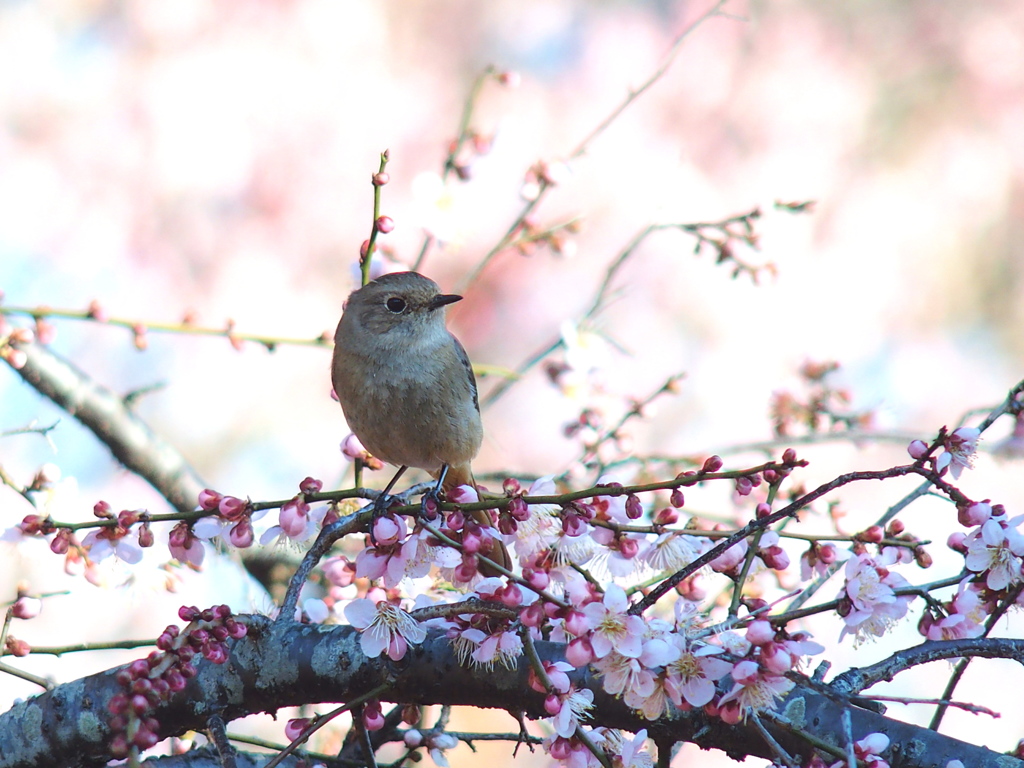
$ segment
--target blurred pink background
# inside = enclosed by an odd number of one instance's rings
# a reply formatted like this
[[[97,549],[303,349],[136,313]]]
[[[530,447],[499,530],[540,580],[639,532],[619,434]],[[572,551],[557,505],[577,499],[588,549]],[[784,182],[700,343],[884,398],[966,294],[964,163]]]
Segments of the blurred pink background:
[[[629,354],[591,338],[613,423],[624,397],[645,397],[673,373],[687,372],[678,397],[660,400],[650,421],[633,429],[638,453],[702,453],[771,436],[767,411],[772,392],[796,385],[795,369],[807,359],[837,359],[856,408],[877,408],[876,428],[930,436],[970,408],[997,404],[1024,371],[1024,5],[1013,0],[968,4],[926,2],[829,4],[796,0],[729,4],[692,34],[665,75],[591,144],[535,213],[540,227],[581,216],[564,255],[501,253],[448,316],[477,364],[513,368],[585,312],[608,264],[649,223],[711,221],[761,206],[761,250],[741,257],[776,264],[777,278],[734,280],[678,231],[653,234],[614,281],[618,294],[597,324]],[[9,305],[83,309],[95,298],[114,316],[172,323],[193,310],[201,324],[220,326],[231,317],[240,332],[312,338],[335,327],[372,219],[372,175],[385,148],[391,155],[382,209],[397,225],[381,242],[406,264],[416,259],[426,227],[449,242],[431,250],[423,270],[453,292],[517,216],[524,174],[537,160],[561,161],[656,68],[677,34],[711,4],[676,2],[229,2],[12,1],[0,5],[0,286]],[[147,352],[135,352],[127,331],[59,320],[53,348],[116,392],[163,382],[167,387],[142,398],[138,413],[188,457],[205,481],[222,492],[259,499],[289,497],[306,474],[336,488],[346,470],[337,446],[348,430],[330,393],[327,349],[283,346],[272,354],[251,343],[239,354],[225,340],[150,334]],[[62,499],[64,519],[85,519],[99,497],[116,508],[166,509],[150,487],[120,470],[92,437],[9,373],[0,376],[0,430],[62,418],[51,447],[32,435],[0,440],[0,464],[26,481],[44,461],[54,463],[79,486]],[[580,446],[561,432],[585,402],[556,390],[537,369],[484,414],[488,436],[476,470],[558,474],[571,466]],[[472,181],[439,191],[442,163],[470,85],[487,64],[519,73],[519,88],[485,85],[472,124],[494,144],[472,167]],[[884,467],[905,460],[902,446],[864,449],[835,446],[810,452],[809,486],[851,469]],[[963,489],[1024,513],[1021,467],[982,456]],[[1024,717],[1016,707],[997,721],[951,712],[945,731],[1004,751],[1017,743]],[[872,521],[912,486],[890,485],[845,493],[852,520]],[[956,696],[992,706],[990,675],[1024,684],[1019,668],[979,661]],[[954,521],[950,505],[925,501],[909,511],[911,529],[942,544]],[[183,595],[170,595],[165,609],[102,628],[113,637],[150,637],[171,620]],[[901,676],[889,691],[936,696],[948,665]],[[42,553],[13,563],[3,600],[19,577],[44,590],[50,563]],[[510,762],[508,746],[480,745],[482,757],[455,751],[452,766]],[[20,496],[0,487],[0,529],[29,512]],[[809,216],[773,211],[775,201],[818,201]],[[858,665],[884,657],[892,646],[861,647]],[[854,661],[848,642],[829,656],[840,670]],[[818,638],[833,645],[838,625],[821,624]],[[21,632],[53,644],[42,622]],[[721,755],[702,755],[702,766],[733,765]],[[896,642],[918,642],[909,618]],[[515,731],[513,721],[498,712],[490,726]],[[988,438],[995,443],[1009,428],[999,423]]]

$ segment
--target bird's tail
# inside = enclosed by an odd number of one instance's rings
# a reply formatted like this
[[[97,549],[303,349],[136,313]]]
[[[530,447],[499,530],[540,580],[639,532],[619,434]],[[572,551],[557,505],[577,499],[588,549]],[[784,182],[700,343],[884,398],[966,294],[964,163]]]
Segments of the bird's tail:
[[[446,495],[463,484],[478,490],[470,465],[467,463],[449,466],[442,484],[442,489]],[[512,570],[512,560],[511,555],[503,542],[496,538],[491,538],[492,545],[489,550],[481,552],[482,554],[507,570]],[[485,527],[494,527],[494,523],[487,510],[474,510],[470,514],[475,521]],[[485,563],[481,563],[480,571],[485,577],[500,576],[500,572]]]

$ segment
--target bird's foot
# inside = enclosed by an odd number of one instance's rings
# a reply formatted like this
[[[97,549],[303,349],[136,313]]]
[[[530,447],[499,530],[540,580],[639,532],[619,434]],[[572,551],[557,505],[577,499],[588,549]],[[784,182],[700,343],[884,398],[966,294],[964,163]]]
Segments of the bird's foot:
[[[420,514],[422,519],[429,522],[436,520],[440,511],[440,489],[436,486],[423,493],[421,500],[421,507]]]

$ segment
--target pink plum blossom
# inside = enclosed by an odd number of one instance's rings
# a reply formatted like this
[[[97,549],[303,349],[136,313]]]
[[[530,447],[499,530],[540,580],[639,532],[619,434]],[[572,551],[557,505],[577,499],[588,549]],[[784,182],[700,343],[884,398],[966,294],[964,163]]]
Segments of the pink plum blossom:
[[[372,600],[362,598],[353,601],[345,607],[344,613],[351,625],[360,630],[360,645],[363,652],[368,658],[375,658],[386,652],[390,659],[397,661],[403,658],[410,644],[418,644],[426,638],[426,628],[405,611],[396,606],[384,601],[375,604]]]

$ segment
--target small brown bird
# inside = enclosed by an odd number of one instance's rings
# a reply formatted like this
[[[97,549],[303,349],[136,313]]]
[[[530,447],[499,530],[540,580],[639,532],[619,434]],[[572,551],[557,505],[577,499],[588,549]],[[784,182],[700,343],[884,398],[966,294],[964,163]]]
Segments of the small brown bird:
[[[441,481],[439,485],[445,492],[464,484],[475,486],[470,464],[482,443],[482,429],[475,377],[463,346],[445,327],[444,307],[462,299],[458,295],[441,294],[437,283],[413,271],[387,274],[353,292],[347,301],[335,335],[331,380],[350,428],[366,449],[377,458],[401,468],[386,490],[387,492],[408,466],[422,469]],[[500,541],[494,540],[494,546],[484,554],[506,569],[512,567],[508,551]],[[474,512],[473,517],[484,526],[493,524],[486,510]],[[494,575],[493,569],[481,568],[485,575]]]

